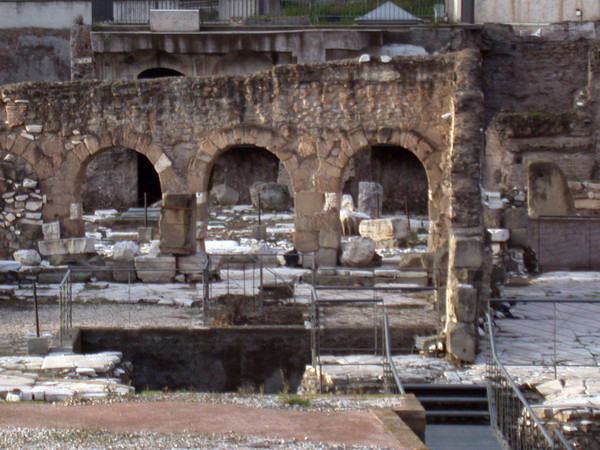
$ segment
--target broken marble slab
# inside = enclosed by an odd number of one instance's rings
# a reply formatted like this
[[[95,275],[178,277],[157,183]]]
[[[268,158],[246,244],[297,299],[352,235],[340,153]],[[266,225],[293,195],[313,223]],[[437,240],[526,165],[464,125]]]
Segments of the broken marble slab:
[[[95,242],[95,238],[69,238],[65,239],[61,239],[38,241],[38,245],[39,251],[42,256],[68,255],[96,253]]]
[[[88,355],[70,354],[52,354],[45,357],[42,366],[42,370],[58,370],[84,368],[92,369],[97,373],[103,374],[113,370],[117,364],[121,361],[122,354],[118,352],[113,352],[109,353],[104,353]]]

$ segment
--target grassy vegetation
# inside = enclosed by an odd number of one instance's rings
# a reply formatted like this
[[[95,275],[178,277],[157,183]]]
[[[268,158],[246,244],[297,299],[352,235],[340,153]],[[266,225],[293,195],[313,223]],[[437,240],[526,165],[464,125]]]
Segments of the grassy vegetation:
[[[96,285],[98,284],[89,283],[85,283],[85,284],[82,289],[84,291],[90,291],[101,290],[105,288],[104,286]]]
[[[306,407],[310,405],[310,398],[302,396],[295,394],[291,394],[283,392],[279,395],[279,399],[281,403],[289,406],[293,406],[298,405],[296,406]]]

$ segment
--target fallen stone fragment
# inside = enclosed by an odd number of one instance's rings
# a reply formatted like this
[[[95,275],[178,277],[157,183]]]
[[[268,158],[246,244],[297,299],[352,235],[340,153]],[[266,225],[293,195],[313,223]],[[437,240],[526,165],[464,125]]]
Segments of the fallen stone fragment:
[[[41,264],[41,258],[39,254],[36,250],[31,249],[27,250],[19,250],[13,253],[13,257],[14,259],[24,265],[29,266],[35,266]]]
[[[372,261],[375,253],[375,243],[372,239],[364,237],[358,238],[351,238],[348,243],[343,246],[340,261],[342,265],[352,267],[365,267]]]

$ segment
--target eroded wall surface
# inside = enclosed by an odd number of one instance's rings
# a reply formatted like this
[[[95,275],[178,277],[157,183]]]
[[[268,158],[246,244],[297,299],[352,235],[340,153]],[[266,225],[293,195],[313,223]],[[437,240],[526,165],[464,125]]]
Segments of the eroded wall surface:
[[[26,28],[24,29],[0,29],[0,85],[24,81],[65,81],[70,79],[70,30],[55,30]]]
[[[95,154],[118,145],[144,154],[156,168],[164,194],[197,193],[196,238],[204,240],[207,226],[207,190],[212,166],[223,152],[235,145],[255,145],[273,153],[289,173],[295,196],[295,247],[301,253],[313,255],[317,265],[336,265],[340,238],[340,207],[344,168],[356,153],[372,145],[385,144],[397,145],[413,152],[425,167],[431,192],[429,210],[433,222],[431,246],[436,253],[448,255],[437,258],[448,278],[438,277],[437,284],[448,284],[447,334],[449,351],[461,360],[474,360],[477,337],[475,324],[482,299],[487,295],[480,184],[481,170],[483,99],[481,88],[481,60],[478,51],[469,50],[445,55],[393,59],[390,63],[349,61],[276,67],[269,71],[241,77],[187,78],[134,81],[85,81],[66,83],[23,83],[0,88],[2,98],[0,148],[23,158],[33,166],[47,200],[43,210],[43,220],[60,219],[65,236],[82,234],[83,225],[68,215],[72,204],[81,204],[81,184],[86,167]]]

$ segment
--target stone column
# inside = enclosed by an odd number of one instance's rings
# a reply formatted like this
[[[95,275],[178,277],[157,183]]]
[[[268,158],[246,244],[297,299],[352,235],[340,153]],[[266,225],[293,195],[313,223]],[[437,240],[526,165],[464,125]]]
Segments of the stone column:
[[[76,202],[74,203],[70,203],[69,208],[69,218],[63,221],[63,226],[65,233],[67,237],[85,237],[85,231],[83,217],[83,210],[81,202]]]
[[[196,200],[195,195],[189,194],[163,194],[163,198],[161,207],[160,230],[160,249],[162,254],[183,255],[188,255],[196,252],[196,232],[195,228],[196,220]]]
[[[449,240],[449,267],[446,291],[446,321],[447,349],[451,355],[463,361],[474,362],[477,348],[477,319],[483,312],[479,301],[482,288],[481,282],[486,278],[482,276],[482,270],[484,263],[485,252],[482,238],[478,236],[463,236],[452,234]]]
[[[336,266],[341,233],[341,225],[339,215],[339,211],[341,199],[341,192],[330,192],[302,191],[295,194],[295,221],[294,244],[297,251],[304,255],[303,261],[306,267],[312,267],[312,259],[310,255],[314,256],[314,263],[317,267]]]
[[[448,272],[446,296],[446,347],[451,357],[464,361],[473,362],[477,351],[477,322],[488,296],[489,288],[489,255],[484,238],[480,183],[481,175],[481,161],[483,145],[482,123],[483,111],[483,95],[481,89],[481,55],[477,52],[467,50],[457,53],[455,64],[455,92],[452,100],[453,108],[451,119],[453,128],[450,164],[447,174],[448,181],[446,194],[450,201],[448,212]]]

